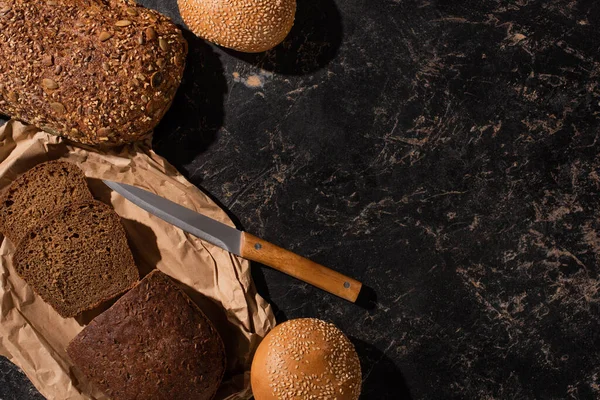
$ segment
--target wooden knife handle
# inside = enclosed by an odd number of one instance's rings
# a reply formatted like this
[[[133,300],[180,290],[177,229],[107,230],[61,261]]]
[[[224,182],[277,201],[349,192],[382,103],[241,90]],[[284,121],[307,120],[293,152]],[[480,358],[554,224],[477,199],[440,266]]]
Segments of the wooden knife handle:
[[[355,302],[358,296],[362,286],[360,282],[328,268],[268,242],[243,231],[242,236],[241,257],[258,262],[273,268],[351,302]]]

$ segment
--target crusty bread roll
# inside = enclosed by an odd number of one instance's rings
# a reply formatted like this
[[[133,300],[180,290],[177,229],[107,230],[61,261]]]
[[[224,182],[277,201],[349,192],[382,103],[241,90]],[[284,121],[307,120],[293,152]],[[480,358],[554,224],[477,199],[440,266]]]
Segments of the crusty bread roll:
[[[223,0],[178,0],[181,16],[192,32],[201,37],[218,45],[239,51],[253,53],[265,51],[274,47],[285,39],[293,26],[296,9],[296,0],[237,0],[233,1]]]
[[[114,145],[138,140],[149,134],[158,123],[170,105],[182,78],[187,45],[180,31],[167,17],[124,0],[0,0],[0,109],[0,113],[37,126],[47,131],[82,143]]]
[[[361,389],[361,370],[358,356],[351,342],[335,325],[316,319],[296,319],[278,325],[267,335],[257,350],[251,367],[251,385],[256,400],[299,399],[319,399],[358,400]]]

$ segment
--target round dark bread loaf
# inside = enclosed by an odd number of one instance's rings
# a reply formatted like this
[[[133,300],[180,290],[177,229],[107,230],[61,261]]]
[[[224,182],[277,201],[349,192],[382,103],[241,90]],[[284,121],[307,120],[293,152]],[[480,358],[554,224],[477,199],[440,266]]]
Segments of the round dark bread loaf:
[[[36,126],[49,132],[81,143],[113,145],[135,141],[146,137],[158,123],[171,104],[182,78],[187,50],[187,44],[180,31],[167,17],[126,0],[39,0],[0,0],[0,109],[0,113]]]
[[[97,317],[68,345],[67,352],[71,359],[86,377],[112,399],[119,400],[212,400],[219,387],[226,367],[225,350],[220,336],[210,321],[199,308],[167,275],[155,269],[136,286],[122,297],[108,310]]]

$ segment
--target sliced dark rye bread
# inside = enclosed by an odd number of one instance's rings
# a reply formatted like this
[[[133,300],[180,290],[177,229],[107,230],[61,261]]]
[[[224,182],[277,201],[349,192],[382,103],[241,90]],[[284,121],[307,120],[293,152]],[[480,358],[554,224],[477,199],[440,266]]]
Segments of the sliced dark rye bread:
[[[93,196],[88,188],[83,171],[74,164],[63,161],[49,161],[36,166],[17,178],[3,193],[0,197],[0,231],[15,244],[43,218],[54,211],[74,202],[93,200]]]
[[[108,310],[97,317],[69,344],[67,351],[71,359],[87,378],[113,400],[127,400],[140,399],[151,400],[180,399],[211,400],[219,387],[225,370],[226,360],[223,342],[210,321],[199,308],[167,275],[155,269],[134,288],[122,297]]]
[[[63,317],[74,317],[83,311],[91,309],[133,287],[140,277],[127,242],[126,234],[119,217],[112,208],[101,202],[93,200],[88,202],[73,203],[49,215],[25,236],[18,245],[14,258],[16,271],[34,290],[44,301],[48,303]]]

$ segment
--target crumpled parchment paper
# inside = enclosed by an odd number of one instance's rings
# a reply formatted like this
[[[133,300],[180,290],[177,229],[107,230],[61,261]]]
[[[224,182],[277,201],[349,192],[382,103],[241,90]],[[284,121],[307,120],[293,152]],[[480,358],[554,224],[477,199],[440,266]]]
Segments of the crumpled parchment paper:
[[[149,149],[148,143],[140,143],[116,150],[99,150],[76,146],[62,139],[16,121],[10,121],[0,128],[0,189],[4,188],[18,176],[38,163],[59,158],[76,163],[86,173],[89,187],[96,198],[112,205],[123,221],[136,262],[142,276],[157,268],[174,278],[211,319],[223,338],[227,350],[228,370],[216,399],[247,399],[251,397],[249,378],[251,358],[259,342],[276,323],[270,306],[258,295],[252,282],[248,262],[186,233],[139,208],[105,186],[100,179],[107,179],[139,186],[229,225],[233,225],[225,213],[203,193],[190,183],[163,159]],[[41,393],[48,399],[107,399],[104,395],[92,387],[71,363],[65,351],[68,344],[102,309],[93,310],[75,318],[63,319],[47,304],[43,302],[15,272],[12,265],[14,245],[0,235],[0,353],[21,368]]]

